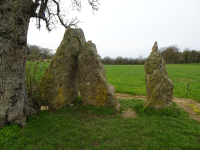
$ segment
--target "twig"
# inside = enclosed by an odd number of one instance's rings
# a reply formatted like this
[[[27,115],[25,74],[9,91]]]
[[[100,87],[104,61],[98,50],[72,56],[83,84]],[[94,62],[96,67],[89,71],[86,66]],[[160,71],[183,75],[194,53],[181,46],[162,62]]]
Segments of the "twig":
[[[189,86],[189,81],[187,87],[186,97],[187,99],[187,95]]]

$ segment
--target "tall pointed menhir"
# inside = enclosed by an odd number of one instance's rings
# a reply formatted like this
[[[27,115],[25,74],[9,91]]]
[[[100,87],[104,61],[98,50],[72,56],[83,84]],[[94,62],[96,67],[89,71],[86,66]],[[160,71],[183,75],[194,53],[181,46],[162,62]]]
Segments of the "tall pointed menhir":
[[[152,46],[152,51],[157,51],[158,49],[157,40],[154,44],[153,48]]]
[[[145,62],[144,68],[146,73],[145,74],[146,89],[147,95],[147,101],[142,105],[145,107],[153,107],[157,109],[157,110],[160,109],[164,108],[169,107],[171,106],[171,102],[173,98],[173,85],[172,81],[168,77],[165,65],[165,62],[162,57],[160,52],[158,50],[157,42],[155,42],[153,48],[152,46],[152,51],[149,56]]]

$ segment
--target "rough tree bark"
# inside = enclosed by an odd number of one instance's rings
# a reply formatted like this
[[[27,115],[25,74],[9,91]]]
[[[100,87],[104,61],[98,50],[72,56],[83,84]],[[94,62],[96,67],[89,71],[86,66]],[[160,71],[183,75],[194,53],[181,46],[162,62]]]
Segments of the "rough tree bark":
[[[25,79],[25,71],[27,52],[27,35],[28,27],[30,19],[30,11],[33,3],[32,0],[1,0],[0,3],[0,129],[1,129],[9,124],[19,124],[22,128],[26,123],[26,118],[27,116],[36,114],[36,110],[31,108],[30,99],[28,99],[27,90]]]

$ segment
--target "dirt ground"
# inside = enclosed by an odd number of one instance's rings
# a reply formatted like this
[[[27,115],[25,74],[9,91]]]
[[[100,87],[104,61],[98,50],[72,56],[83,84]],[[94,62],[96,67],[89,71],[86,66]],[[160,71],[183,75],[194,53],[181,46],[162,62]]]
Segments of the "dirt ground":
[[[179,98],[173,97],[173,98],[172,102],[173,100],[179,107],[183,109],[183,110],[188,112],[190,117],[193,119],[194,119],[200,122],[200,103],[198,103],[193,100],[189,99]],[[146,96],[140,95],[136,95],[132,96],[129,94],[116,93],[116,98],[119,99],[130,100],[130,99],[134,100],[135,99],[146,100]],[[128,111],[122,111],[122,114],[123,118],[138,118],[138,117],[135,111],[131,109],[126,110]],[[43,106],[42,105],[41,110],[45,110],[49,108],[46,106],[43,107]]]
[[[194,101],[189,99],[179,98],[173,97],[173,98],[172,102],[173,101],[181,108],[189,113],[189,115],[191,118],[196,120],[200,122],[200,103],[198,103]],[[136,95],[132,96],[128,94],[116,93],[117,100],[118,99],[127,99],[125,100],[131,99],[135,99],[146,100],[146,96],[138,95]],[[138,118],[137,114],[136,113],[134,110],[128,109],[128,111],[122,111],[123,113],[123,118]]]

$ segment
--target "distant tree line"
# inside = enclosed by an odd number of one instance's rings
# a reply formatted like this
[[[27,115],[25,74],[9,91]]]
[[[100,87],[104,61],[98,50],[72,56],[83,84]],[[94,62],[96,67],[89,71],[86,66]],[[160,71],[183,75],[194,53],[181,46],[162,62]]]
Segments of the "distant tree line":
[[[173,45],[166,47],[162,47],[158,50],[160,51],[162,56],[166,63],[167,64],[171,64],[196,63],[200,64],[200,51],[194,50],[195,49],[191,50],[189,48],[185,48],[182,53],[177,45]],[[134,58],[128,58],[126,57],[124,58],[120,56],[116,57],[118,58],[112,59],[111,57],[107,56],[102,59],[101,60],[104,65],[139,65],[143,64],[144,66],[145,60],[148,58],[143,58],[141,54],[139,57],[139,58],[132,59]],[[52,59],[52,58],[54,54],[50,52],[53,50],[46,48],[42,48],[38,46],[28,44],[28,55],[27,59],[28,61],[33,60],[39,60],[40,58],[45,59]]]
[[[38,46],[34,45],[27,44],[28,48],[28,52],[27,61],[33,60],[32,61],[43,59],[52,59],[52,58],[54,54],[51,53],[52,50],[47,48],[42,48]]]
[[[165,61],[166,64],[172,64],[195,63],[200,63],[200,51],[194,50],[190,50],[189,48],[185,48],[182,53],[177,45],[170,45],[172,46],[164,47],[160,48],[159,51],[160,51],[162,56]],[[124,58],[119,56],[115,59],[110,58],[112,57],[107,56],[102,59],[102,63],[105,65],[137,65],[144,64],[147,58],[142,58],[141,54],[140,57],[135,59],[131,58],[127,58],[127,57]]]
[[[124,58],[120,56],[119,55],[116,59],[112,59],[112,58],[108,56],[106,57],[105,57],[101,60],[104,65],[137,65],[144,64],[146,59],[147,58],[143,58],[143,60],[141,55],[139,58],[136,59],[124,57],[126,58]]]
[[[173,46],[163,47],[158,50],[160,51],[163,58],[167,64],[177,64],[188,63],[186,64],[191,63],[198,63],[199,65],[200,61],[200,51],[194,50],[195,49],[191,50],[189,48],[185,48],[182,53],[180,50],[179,52],[180,48],[179,49],[177,45],[171,45]]]

